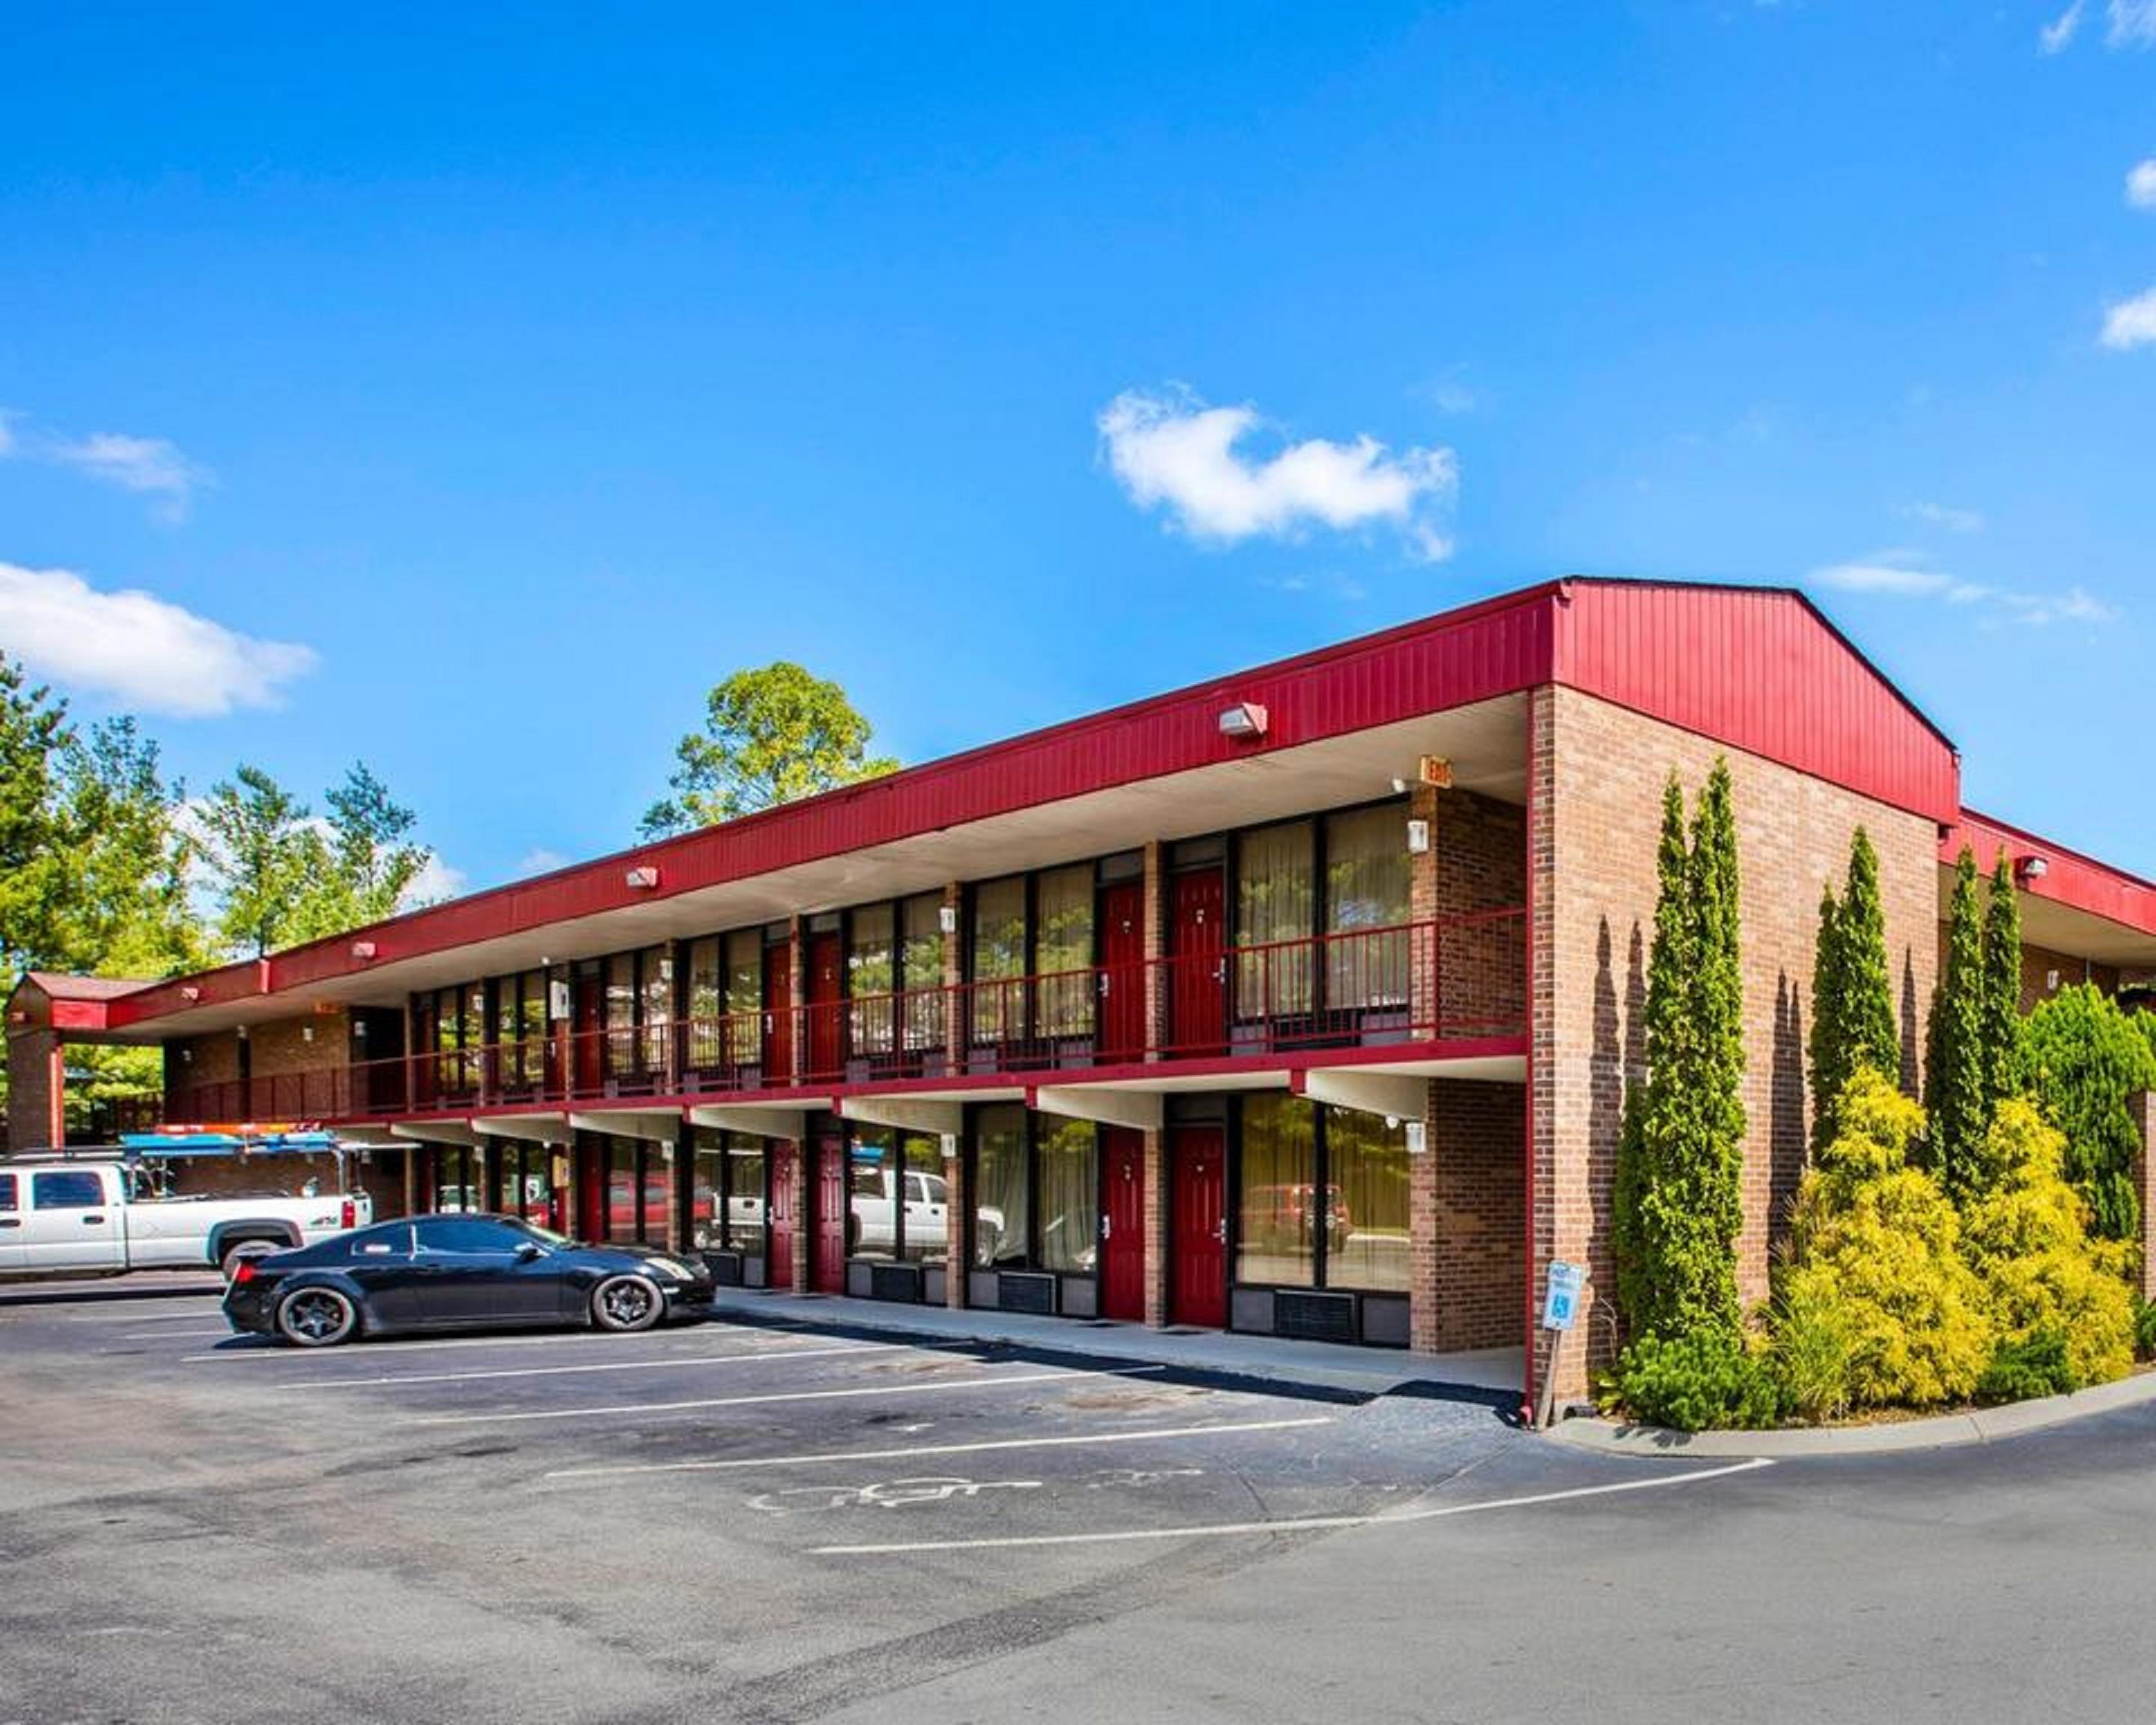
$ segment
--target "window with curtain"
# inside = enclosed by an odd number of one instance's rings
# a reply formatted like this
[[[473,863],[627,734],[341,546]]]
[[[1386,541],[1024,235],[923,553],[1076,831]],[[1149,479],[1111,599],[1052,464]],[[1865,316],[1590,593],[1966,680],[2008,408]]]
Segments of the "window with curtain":
[[[700,1250],[717,1250],[726,1245],[726,1175],[725,1134],[711,1128],[694,1128],[693,1175],[690,1209],[690,1241]]]
[[[907,1261],[941,1264],[947,1259],[947,1182],[942,1171],[940,1138],[919,1133],[901,1134],[904,1191],[901,1235],[902,1255]]]
[[[1246,1283],[1307,1287],[1315,1284],[1320,1192],[1318,1187],[1317,1109],[1306,1101],[1281,1094],[1255,1094],[1244,1098],[1241,1117],[1240,1208],[1235,1279]]]
[[[1327,1287],[1404,1292],[1409,1287],[1409,1163],[1404,1124],[1389,1127],[1383,1117],[1353,1111],[1327,1108],[1322,1116],[1329,1220],[1324,1281]]]
[[[1091,1035],[1093,1019],[1094,981],[1090,968],[1094,963],[1094,868],[1090,863],[1044,871],[1035,882],[1036,927],[1034,952],[1040,1033],[1065,1038]]]
[[[1236,845],[1235,1008],[1237,1016],[1245,1020],[1309,1013],[1313,1003],[1311,937],[1315,925],[1314,872],[1314,829],[1310,822],[1299,820],[1241,834]]]
[[[735,1250],[758,1255],[766,1250],[767,1149],[762,1138],[729,1134],[726,1142],[724,1209],[726,1244]]]
[[[972,983],[973,1036],[977,1042],[1014,1040],[1024,1034],[1022,979],[1025,971],[1026,884],[1023,875],[982,883],[973,889],[969,978]]]
[[[675,1164],[665,1157],[658,1145],[640,1145],[642,1161],[641,1200],[638,1239],[649,1245],[664,1245],[669,1237],[668,1219],[672,1204]]]
[[[1036,1127],[1041,1268],[1070,1273],[1091,1273],[1096,1267],[1098,1228],[1098,1189],[1097,1129],[1090,1122],[1043,1116]]]
[[[889,1054],[896,1045],[895,1000],[896,981],[895,915],[891,904],[858,907],[849,915],[846,957],[849,1045],[855,1054]]]
[[[639,954],[640,1057],[644,1071],[660,1074],[671,1069],[668,1047],[673,1018],[673,959],[664,947],[653,947]]]
[[[1026,1112],[1022,1106],[1000,1104],[978,1109],[975,1117],[975,1160],[973,1194],[972,1262],[978,1268],[1021,1267],[1029,1261],[1029,1216]]]
[[[906,1050],[919,1050],[942,1047],[945,1039],[943,985],[943,937],[941,924],[942,894],[932,892],[913,896],[901,906],[901,986],[905,992],[903,1034]]]
[[[1409,999],[1409,941],[1404,927],[1409,918],[1409,860],[1406,847],[1404,804],[1389,803],[1330,815],[1326,823],[1325,923],[1327,1005],[1337,1009],[1402,1006]]]
[[[636,957],[633,952],[613,955],[605,961],[603,1013],[605,1070],[609,1076],[619,1076],[634,1072],[635,1062],[634,1029],[637,1000]]]
[[[752,1065],[760,1059],[763,939],[761,929],[733,932],[725,937],[725,1013],[726,1016],[723,1060],[731,1065]]]
[[[895,1199],[897,1175],[894,1134],[884,1129],[855,1129],[848,1140],[849,1169],[850,1256],[890,1260],[897,1255],[897,1209]]]

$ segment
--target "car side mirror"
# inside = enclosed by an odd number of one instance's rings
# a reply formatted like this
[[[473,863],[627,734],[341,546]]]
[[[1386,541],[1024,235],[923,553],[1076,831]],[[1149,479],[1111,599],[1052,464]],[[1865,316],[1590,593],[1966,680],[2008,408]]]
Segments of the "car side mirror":
[[[517,1248],[515,1254],[516,1260],[520,1263],[528,1263],[537,1260],[545,1255],[544,1248],[534,1242],[526,1242]]]

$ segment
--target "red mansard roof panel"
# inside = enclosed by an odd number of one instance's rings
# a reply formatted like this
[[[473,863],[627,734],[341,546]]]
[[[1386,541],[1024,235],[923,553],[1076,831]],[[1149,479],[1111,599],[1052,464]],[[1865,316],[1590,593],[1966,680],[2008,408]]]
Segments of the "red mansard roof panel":
[[[1556,680],[1939,822],[1952,823],[1958,813],[1958,765],[1952,743],[1802,595],[1792,589],[1585,579],[1567,583],[1557,627]]]

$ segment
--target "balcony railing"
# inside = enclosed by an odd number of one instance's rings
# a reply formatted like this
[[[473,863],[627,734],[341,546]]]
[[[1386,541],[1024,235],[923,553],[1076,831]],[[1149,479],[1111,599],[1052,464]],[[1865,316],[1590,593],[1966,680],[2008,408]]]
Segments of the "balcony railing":
[[[405,1057],[236,1083],[177,1086],[165,1111],[173,1120],[375,1118],[448,1107],[533,1106],[981,1075],[1070,1071],[1150,1062],[1515,1037],[1525,1034],[1527,999],[1525,911],[1515,908],[1310,938],[1178,954],[1158,959],[800,1004],[765,1011],[575,1031],[466,1049],[420,1050]]]

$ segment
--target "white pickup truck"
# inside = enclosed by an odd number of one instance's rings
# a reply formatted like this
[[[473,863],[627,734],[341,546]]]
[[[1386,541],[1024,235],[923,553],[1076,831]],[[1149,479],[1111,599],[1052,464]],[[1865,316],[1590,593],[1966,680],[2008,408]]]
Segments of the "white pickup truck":
[[[153,1197],[136,1171],[125,1162],[69,1159],[0,1162],[0,1276],[113,1275],[139,1269],[219,1267],[229,1277],[243,1259],[308,1244],[372,1222],[372,1199],[360,1193],[317,1195]]]

